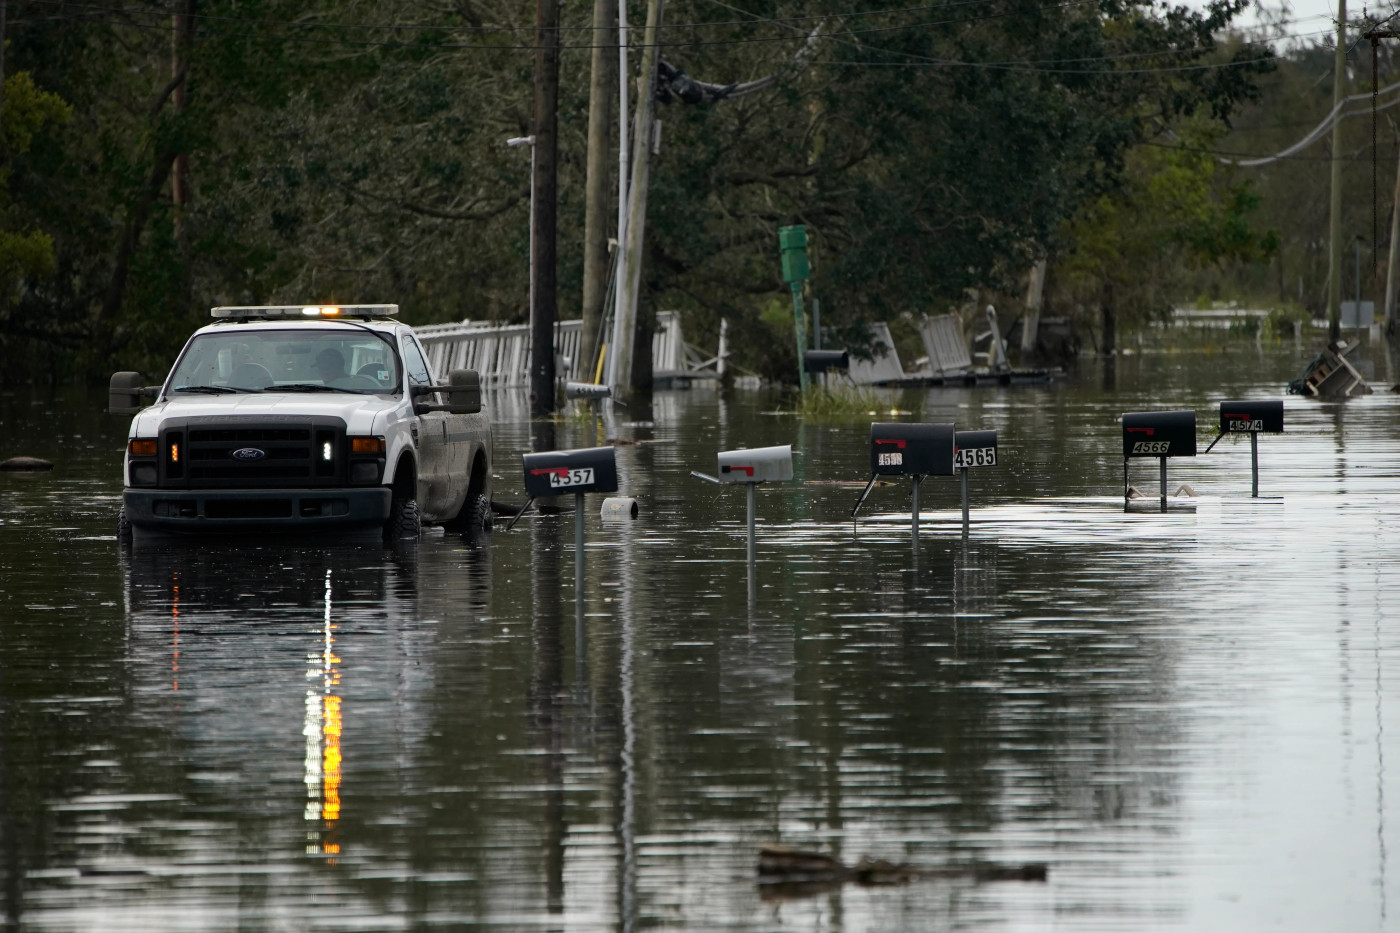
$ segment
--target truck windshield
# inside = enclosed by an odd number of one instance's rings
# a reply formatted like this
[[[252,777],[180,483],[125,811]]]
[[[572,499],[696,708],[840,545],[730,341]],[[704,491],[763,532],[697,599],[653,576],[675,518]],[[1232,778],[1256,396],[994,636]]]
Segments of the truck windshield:
[[[356,392],[366,394],[397,394],[401,387],[399,364],[390,344],[372,332],[330,328],[318,330],[244,330],[196,335],[179,361],[169,383],[172,393],[208,393],[212,391],[257,392],[308,391]]]

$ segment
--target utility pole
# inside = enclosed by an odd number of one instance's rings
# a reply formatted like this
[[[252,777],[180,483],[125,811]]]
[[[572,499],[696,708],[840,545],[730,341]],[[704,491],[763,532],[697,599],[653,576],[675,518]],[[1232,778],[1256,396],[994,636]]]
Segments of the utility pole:
[[[555,361],[554,330],[557,314],[556,276],[557,176],[557,107],[559,64],[559,0],[537,0],[537,20],[535,66],[535,136],[532,182],[538,198],[532,229],[532,263],[535,279],[530,312],[531,343],[530,364],[530,408],[532,418],[550,414],[555,410]]]
[[[1330,237],[1328,299],[1329,342],[1335,342],[1340,337],[1340,323],[1342,243],[1341,222],[1342,199],[1341,182],[1342,149],[1340,109],[1344,96],[1346,57],[1346,0],[1338,0],[1337,29],[1334,70],[1334,108],[1337,113],[1332,129],[1331,187],[1330,200]]]
[[[649,356],[645,370],[649,373],[650,346],[636,348],[637,310],[643,249],[653,127],[655,78],[658,59],[658,40],[664,0],[649,0],[641,74],[642,84],[637,104],[634,136],[632,142],[632,177],[629,187],[627,229],[624,247],[625,275],[619,275],[619,303],[613,331],[613,343],[609,352],[614,364],[610,369],[609,382],[615,392],[630,396],[635,357],[643,352]]]
[[[1400,164],[1398,164],[1395,193],[1393,200],[1384,304],[1383,309],[1384,331],[1392,342],[1396,340],[1396,301],[1397,265],[1400,261]],[[1369,40],[1372,48],[1373,99],[1372,104],[1373,170],[1373,241],[1376,224],[1375,217],[1377,194],[1377,168],[1378,156],[1376,136],[1377,97],[1379,89],[1378,62],[1378,48],[1380,40],[1400,38],[1400,31],[1372,28],[1362,35]],[[1378,250],[1378,243],[1372,242],[1373,253]]]
[[[590,86],[584,245],[583,254],[584,267],[581,336],[575,370],[577,380],[585,382],[594,382],[594,362],[597,355],[598,335],[608,283],[607,213],[611,178],[608,135],[612,118],[612,84],[617,63],[611,45],[618,0],[594,0],[593,21],[593,42]]]

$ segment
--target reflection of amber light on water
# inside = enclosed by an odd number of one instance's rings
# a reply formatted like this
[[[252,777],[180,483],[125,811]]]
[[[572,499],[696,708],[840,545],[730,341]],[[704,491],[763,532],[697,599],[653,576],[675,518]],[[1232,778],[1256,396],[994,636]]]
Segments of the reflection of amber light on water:
[[[337,666],[342,660],[333,653],[335,624],[331,621],[331,578],[328,570],[326,580],[323,643],[321,652],[309,656],[308,680],[320,680],[321,690],[307,689],[303,732],[306,742],[305,779],[307,790],[306,820],[323,823],[317,830],[308,826],[306,851],[308,855],[331,856],[328,864],[337,864],[341,847],[336,838],[336,826],[341,813],[340,787],[342,776],[342,698],[330,692],[341,684]]]
[[[337,696],[326,696],[324,700],[323,728],[325,739],[325,746],[322,769],[323,781],[323,793],[322,818],[328,822],[338,819],[340,813],[341,753],[341,699]]]
[[[178,679],[179,663],[179,598],[180,588],[177,581],[172,585],[173,597],[172,608],[173,630],[172,683],[173,690],[178,691],[179,687]],[[179,577],[178,573],[174,575],[174,580],[178,581]]]

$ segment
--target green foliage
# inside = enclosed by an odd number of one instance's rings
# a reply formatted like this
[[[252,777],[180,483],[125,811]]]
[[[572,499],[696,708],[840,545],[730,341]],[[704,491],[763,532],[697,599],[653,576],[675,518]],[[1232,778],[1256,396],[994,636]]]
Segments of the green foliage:
[[[387,5],[360,0],[208,0],[199,4],[198,31],[187,56],[186,109],[173,100],[169,7],[113,0],[100,15],[11,22],[9,61],[70,103],[73,117],[57,131],[35,128],[32,155],[13,164],[14,217],[51,235],[54,262],[47,282],[30,281],[0,312],[0,331],[32,334],[64,348],[92,347],[88,364],[99,378],[115,365],[158,370],[168,363],[201,309],[224,301],[397,300],[414,324],[463,318],[524,321],[528,268],[529,156],[502,143],[532,131],[533,6],[509,0]],[[643,307],[681,309],[691,341],[712,346],[720,318],[729,319],[737,364],[790,380],[796,376],[790,307],[777,262],[776,227],[795,221],[809,226],[815,294],[828,324],[845,328],[960,302],[966,288],[1013,287],[1028,261],[1067,228],[1066,220],[1130,180],[1132,146],[1188,119],[1226,120],[1250,97],[1269,56],[1253,47],[1217,50],[1215,36],[1246,0],[1217,0],[1198,10],[1119,0],[1084,7],[1029,0],[995,0],[931,14],[869,0],[764,0],[741,15],[723,7],[672,6],[662,54],[697,79],[721,85],[773,74],[777,84],[763,92],[701,105],[658,105],[665,128],[650,193]],[[579,306],[591,4],[566,4],[563,15],[559,113],[559,308],[569,318]],[[1172,245],[1184,255],[1240,254],[1250,237],[1228,221],[1248,213],[1250,192],[1240,190],[1218,205],[1200,202]],[[177,208],[169,181],[176,154],[187,156],[192,200]],[[1234,68],[1182,68],[1230,57]]]
[[[888,414],[891,410],[890,400],[873,390],[856,386],[836,385],[829,388],[818,385],[811,385],[805,394],[799,394],[795,397],[793,411],[805,420],[817,422],[858,419]]]
[[[1311,314],[1303,307],[1296,303],[1286,302],[1270,311],[1263,324],[1264,333],[1275,339],[1293,338],[1295,323],[1306,328],[1311,320]]]
[[[1249,181],[1236,181],[1209,151],[1217,132],[1214,124],[1197,119],[1178,126],[1176,143],[1138,146],[1128,153],[1120,187],[1085,204],[1062,228],[1060,239],[1066,246],[1059,267],[1062,291],[1085,304],[1106,304],[1126,324],[1140,326],[1153,318],[1165,319],[1173,303],[1186,294],[1186,272],[1203,266],[1266,261],[1280,244],[1277,232],[1257,229],[1250,221],[1260,202]]]

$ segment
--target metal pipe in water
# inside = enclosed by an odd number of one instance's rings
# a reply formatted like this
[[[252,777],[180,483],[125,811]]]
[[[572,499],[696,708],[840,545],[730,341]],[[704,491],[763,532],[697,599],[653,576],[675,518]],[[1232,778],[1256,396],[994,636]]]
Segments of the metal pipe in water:
[[[917,543],[920,531],[920,491],[922,476],[916,474],[913,479],[912,504],[912,536]]]
[[[1258,433],[1250,431],[1251,443],[1252,483],[1252,497],[1258,498]]]
[[[1159,457],[1160,473],[1160,493],[1161,511],[1165,513],[1167,510],[1167,457]]]
[[[970,520],[969,513],[969,469],[964,466],[961,470],[961,499],[962,511],[963,531],[965,535],[968,533]]]
[[[575,573],[576,593],[577,599],[582,600],[584,581],[585,553],[585,497],[581,492],[575,495],[576,502],[575,513]]]
[[[756,483],[746,483],[747,517],[747,560],[751,568],[755,561],[755,523],[756,501]]]

